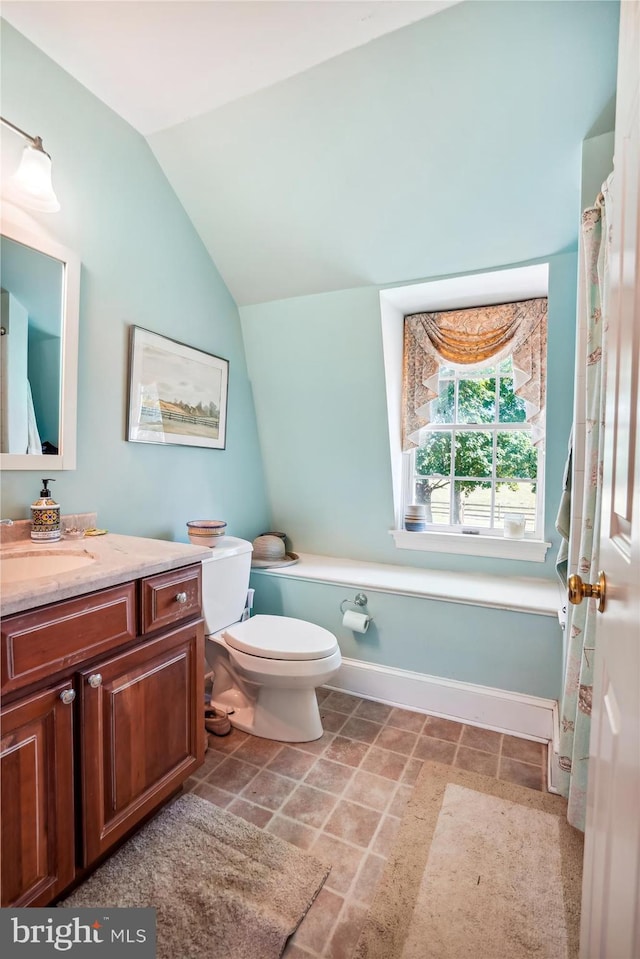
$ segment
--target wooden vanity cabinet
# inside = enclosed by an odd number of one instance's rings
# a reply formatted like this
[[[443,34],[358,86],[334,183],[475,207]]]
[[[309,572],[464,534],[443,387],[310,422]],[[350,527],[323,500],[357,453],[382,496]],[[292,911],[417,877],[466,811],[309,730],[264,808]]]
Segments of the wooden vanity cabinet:
[[[73,880],[75,872],[74,837],[74,799],[72,682],[66,681],[24,698],[1,711],[1,740],[2,906],[44,906]]]
[[[35,610],[7,617],[2,624],[2,756],[2,906],[42,906],[52,901],[73,881],[77,871],[91,866],[177,790],[181,784],[204,760],[205,737],[202,715],[204,636],[200,602],[200,564]],[[164,626],[149,621],[141,614],[141,597],[156,587],[162,601]],[[167,588],[174,590],[174,609]]]
[[[88,865],[107,850],[163,799],[168,798],[201,762],[204,750],[204,727],[202,717],[203,664],[202,623],[198,622],[172,631],[123,653],[96,663],[78,674],[82,803],[83,808],[82,865]]]

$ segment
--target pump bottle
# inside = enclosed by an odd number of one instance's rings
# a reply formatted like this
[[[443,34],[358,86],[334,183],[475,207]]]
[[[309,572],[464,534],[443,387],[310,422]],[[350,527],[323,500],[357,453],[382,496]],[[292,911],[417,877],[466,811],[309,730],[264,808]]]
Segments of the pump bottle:
[[[54,542],[60,540],[61,536],[60,507],[52,498],[48,485],[53,479],[45,477],[42,481],[43,487],[40,493],[40,498],[33,503],[31,507],[32,526],[31,531],[31,539],[38,542]]]

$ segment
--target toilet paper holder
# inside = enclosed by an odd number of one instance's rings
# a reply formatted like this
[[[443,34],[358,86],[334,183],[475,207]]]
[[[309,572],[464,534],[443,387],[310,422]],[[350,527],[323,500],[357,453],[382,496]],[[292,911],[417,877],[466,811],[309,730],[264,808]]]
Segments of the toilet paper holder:
[[[355,606],[357,611],[361,611],[367,604],[367,596],[363,593],[357,593],[353,601],[347,598],[343,600],[340,605],[340,610],[344,615],[345,611],[344,606],[347,604]]]

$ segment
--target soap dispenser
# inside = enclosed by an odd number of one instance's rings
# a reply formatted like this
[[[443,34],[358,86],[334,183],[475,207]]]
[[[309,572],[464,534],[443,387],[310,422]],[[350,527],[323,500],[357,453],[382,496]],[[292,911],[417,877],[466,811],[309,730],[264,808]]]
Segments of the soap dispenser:
[[[60,506],[52,499],[48,484],[54,480],[50,478],[42,479],[43,487],[40,493],[40,498],[33,503],[31,507],[32,526],[31,533],[31,539],[40,542],[51,542],[59,540],[61,536]]]

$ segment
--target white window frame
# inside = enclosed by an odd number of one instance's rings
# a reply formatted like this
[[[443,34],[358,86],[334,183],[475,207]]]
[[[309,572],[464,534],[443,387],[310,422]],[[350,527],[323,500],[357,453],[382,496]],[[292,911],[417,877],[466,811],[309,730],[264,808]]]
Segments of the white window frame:
[[[495,304],[548,296],[548,263],[450,278],[386,289],[380,292],[381,313],[395,525],[391,532],[397,548],[544,562],[549,543],[540,538],[540,534],[528,534],[521,540],[507,539],[497,531],[484,530],[479,534],[467,535],[458,530],[429,529],[424,532],[404,531],[402,521],[407,479],[410,473],[405,460],[412,455],[401,451],[401,410],[404,315],[420,312],[433,312]],[[536,528],[542,532],[544,512],[544,453],[539,455],[538,485],[538,508],[541,512]]]
[[[424,430],[423,436],[441,432],[459,433],[464,432],[491,432],[493,439],[492,472],[489,476],[463,478],[491,484],[492,494],[492,513],[495,506],[495,488],[497,484],[504,481],[496,475],[496,448],[497,434],[504,432],[531,432],[524,422],[488,422],[467,423],[457,422],[457,403],[452,423],[430,423]],[[529,529],[526,534],[527,539],[539,539],[544,524],[544,449],[540,446],[537,451],[537,477],[533,480],[528,477],[509,477],[511,481],[536,484],[536,506],[533,530]],[[403,455],[403,516],[407,504],[413,502],[414,490],[414,483],[418,477],[415,471],[415,462],[416,448]],[[474,534],[490,536],[504,536],[501,528],[474,527],[471,522],[462,524],[463,529],[473,530]],[[461,532],[461,526],[442,523],[434,523],[427,526],[427,531],[444,532]],[[467,377],[459,366],[454,372],[453,381],[480,379],[482,370],[476,370]],[[455,472],[455,443],[452,443],[449,479],[453,491]],[[496,412],[499,408],[499,382],[502,376],[499,372],[496,376]],[[516,508],[511,512],[519,512]]]

